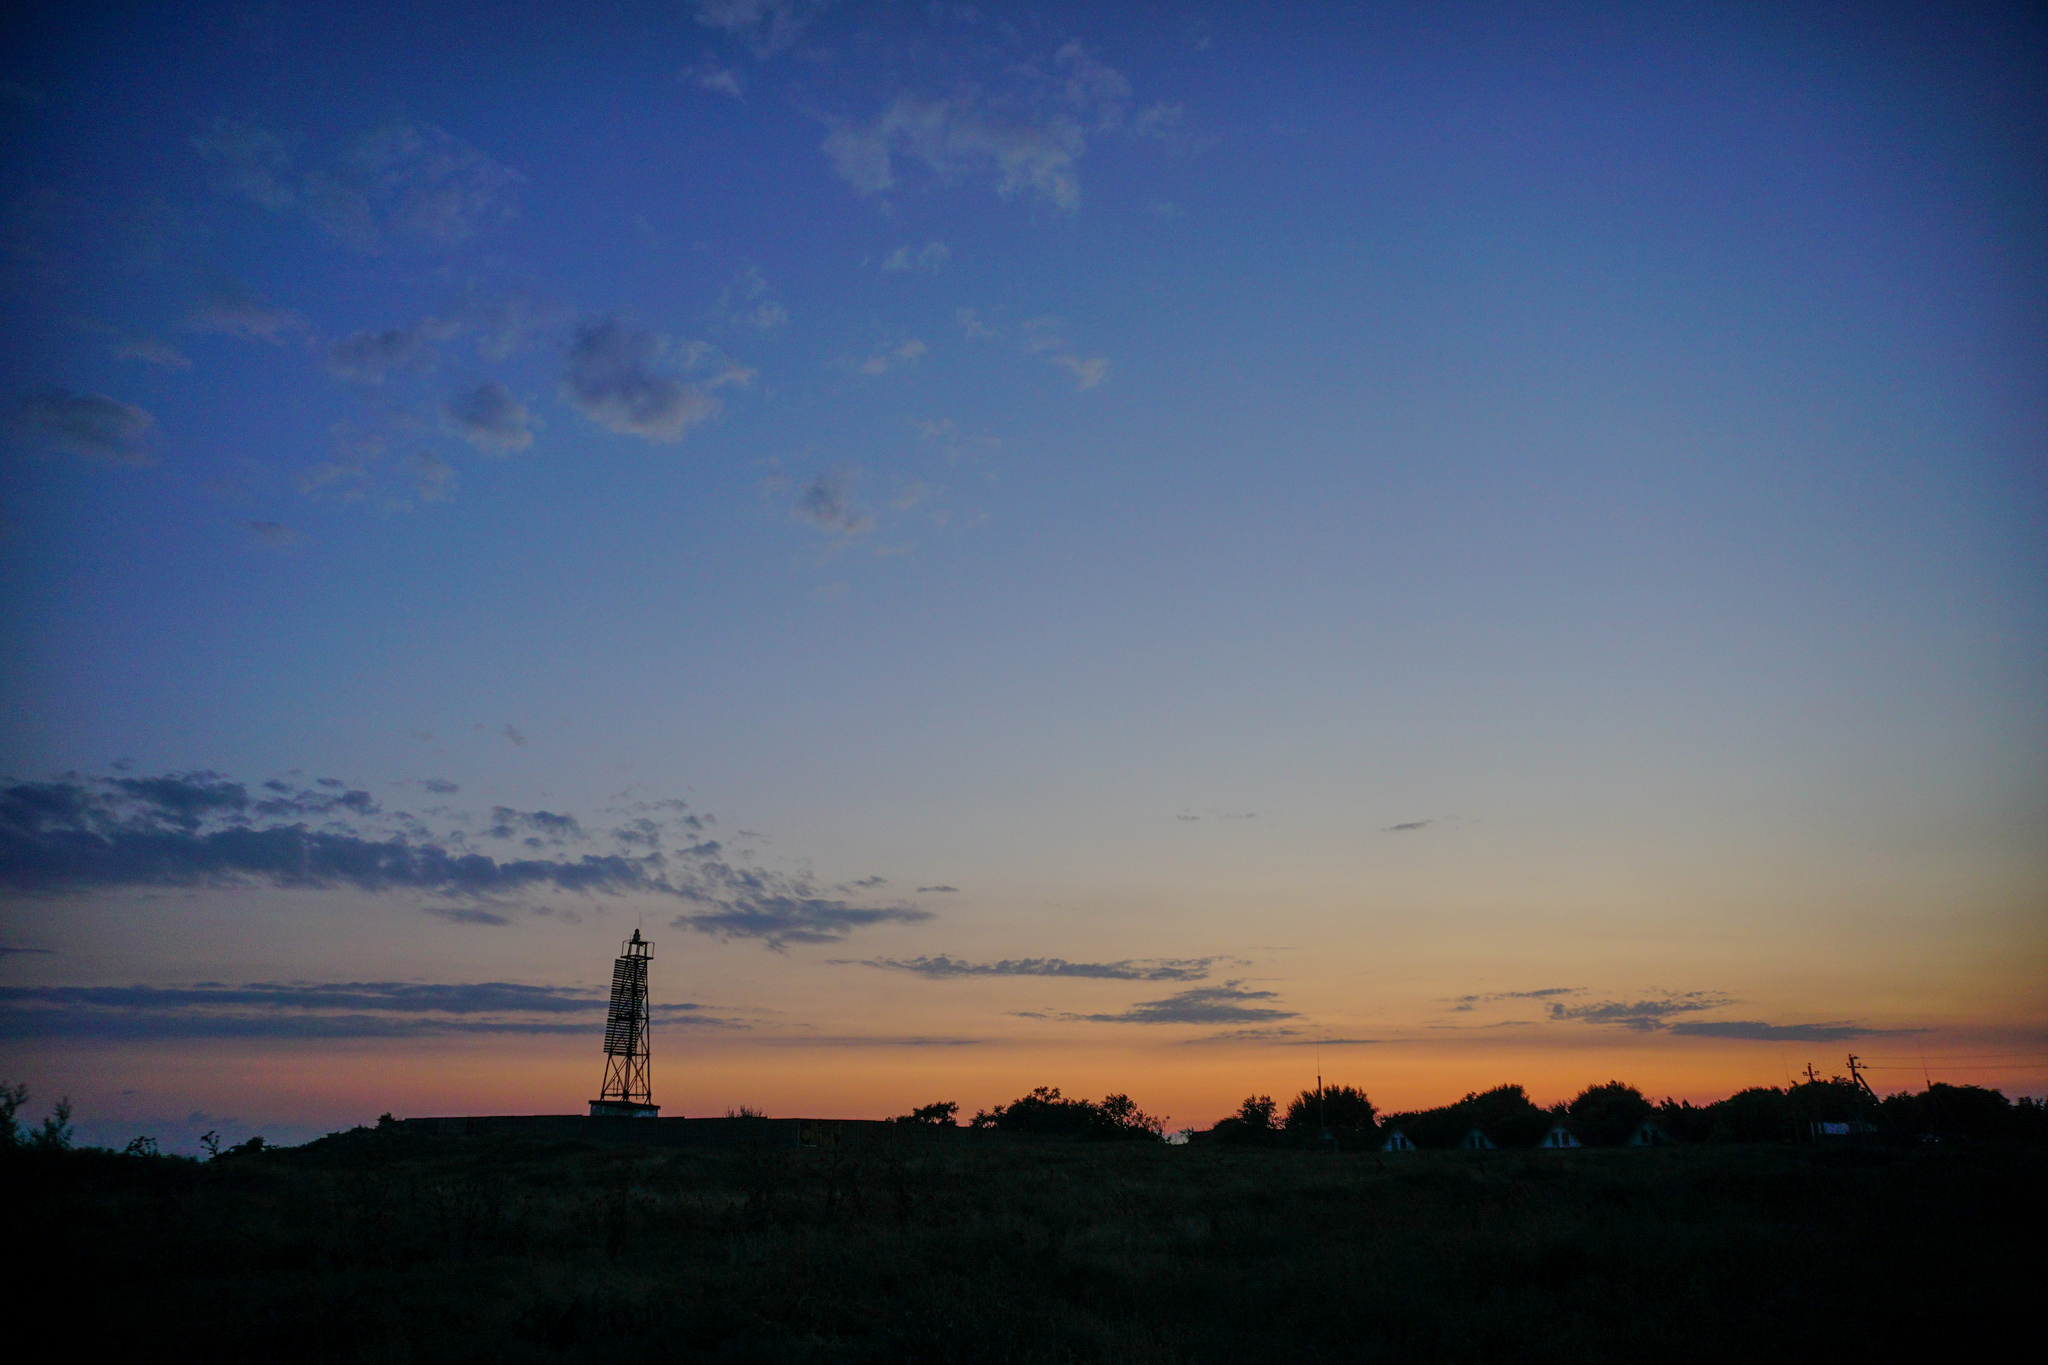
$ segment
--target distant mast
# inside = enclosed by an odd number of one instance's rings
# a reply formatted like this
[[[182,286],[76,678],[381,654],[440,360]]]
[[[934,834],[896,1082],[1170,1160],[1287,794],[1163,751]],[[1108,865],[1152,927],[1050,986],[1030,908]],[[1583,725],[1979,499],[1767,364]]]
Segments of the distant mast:
[[[648,989],[648,970],[653,945],[636,928],[615,962],[611,997],[604,1041],[606,1061],[601,1097],[590,1102],[590,1116],[656,1118],[659,1107],[651,1102],[651,1046]]]

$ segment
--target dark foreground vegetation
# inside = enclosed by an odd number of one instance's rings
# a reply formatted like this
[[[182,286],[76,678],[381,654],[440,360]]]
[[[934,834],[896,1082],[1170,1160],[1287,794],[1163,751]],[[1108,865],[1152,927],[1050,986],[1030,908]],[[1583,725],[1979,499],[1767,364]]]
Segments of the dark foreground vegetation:
[[[2003,1139],[1803,1146],[1723,1142],[1640,1150],[1383,1152],[964,1133],[910,1124],[813,1130],[814,1147],[776,1150],[645,1149],[408,1135],[392,1124],[285,1150],[245,1144],[207,1160],[67,1148],[59,1134],[25,1129],[0,1154],[17,1321],[59,1324],[66,1355],[87,1359],[305,1362],[1374,1361],[1646,1362],[1958,1358],[2037,1334],[2048,1147]]]

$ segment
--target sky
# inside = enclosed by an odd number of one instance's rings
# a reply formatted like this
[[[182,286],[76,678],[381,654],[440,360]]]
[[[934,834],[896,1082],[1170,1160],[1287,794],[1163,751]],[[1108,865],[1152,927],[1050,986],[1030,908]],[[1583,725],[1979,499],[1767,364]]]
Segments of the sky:
[[[1881,1091],[1945,1080],[2048,1093],[2048,153],[2043,18],[2024,5],[933,5],[673,0],[624,5],[31,5],[12,10],[0,50],[0,689],[0,1069],[44,1104],[67,1093],[87,1139],[306,1138],[383,1114],[577,1113],[596,1092],[610,958],[636,926],[654,940],[654,1091],[665,1113],[881,1117],[944,1098],[972,1113],[1041,1085],[1130,1096],[1180,1128],[1329,1079],[1402,1109],[1513,1081],[1546,1104],[1611,1078],[1698,1101],[1867,1058]]]

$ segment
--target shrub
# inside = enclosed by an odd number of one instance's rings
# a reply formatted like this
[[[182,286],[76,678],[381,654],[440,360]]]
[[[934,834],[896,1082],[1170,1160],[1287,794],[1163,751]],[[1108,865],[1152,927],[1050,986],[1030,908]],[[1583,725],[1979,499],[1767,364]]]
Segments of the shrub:
[[[1625,1144],[1644,1120],[1651,1116],[1653,1107],[1637,1088],[1618,1081],[1612,1081],[1589,1087],[1565,1106],[1573,1128],[1583,1142],[1596,1146],[1619,1146]]]
[[[1246,1097],[1237,1113],[1216,1123],[1211,1130],[1211,1138],[1219,1142],[1241,1145],[1270,1144],[1276,1140],[1281,1130],[1275,1123],[1276,1103],[1270,1096],[1255,1095]]]
[[[959,1107],[956,1101],[944,1101],[916,1108],[906,1115],[897,1116],[889,1121],[895,1124],[952,1127],[957,1126],[955,1116]]]
[[[1350,1134],[1371,1132],[1375,1128],[1376,1108],[1363,1090],[1348,1086],[1302,1090],[1287,1107],[1284,1124],[1289,1131],[1304,1131],[1318,1135],[1325,1129],[1333,1133]]]
[[[1084,1099],[1064,1097],[1058,1088],[1040,1086],[1024,1097],[976,1114],[970,1126],[1036,1134],[1067,1135],[1102,1140],[1163,1140],[1161,1119],[1143,1113],[1127,1095],[1112,1094],[1098,1104]]]
[[[1415,1144],[1427,1148],[1450,1148],[1458,1146],[1470,1129],[1477,1128],[1499,1147],[1533,1147],[1555,1122],[1555,1115],[1533,1104],[1520,1085],[1507,1084],[1485,1092],[1469,1093],[1457,1103],[1429,1110],[1384,1116],[1382,1127],[1399,1127]]]

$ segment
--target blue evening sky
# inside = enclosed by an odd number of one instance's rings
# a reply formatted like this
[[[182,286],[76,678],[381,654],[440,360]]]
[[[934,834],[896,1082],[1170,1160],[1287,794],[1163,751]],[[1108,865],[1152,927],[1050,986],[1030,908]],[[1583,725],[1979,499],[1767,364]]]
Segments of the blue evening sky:
[[[154,773],[339,783],[416,822],[374,834],[515,856],[480,830],[487,807],[575,814],[584,833],[544,857],[607,851],[605,811],[676,797],[715,817],[727,877],[663,938],[709,973],[808,973],[809,1026],[852,1036],[875,1003],[924,986],[827,958],[1211,959],[1235,996],[1182,1021],[1245,1045],[1421,1026],[1445,999],[1558,985],[1602,997],[1697,998],[1754,1028],[2041,1030],[2044,773],[2044,23],[2023,5],[935,5],[676,0],[607,6],[71,5],[17,11],[0,62],[4,244],[6,773],[97,787]],[[226,959],[265,979],[581,980],[599,973],[630,912],[668,926],[669,900],[588,895],[575,933],[531,897],[420,896],[311,877],[361,929]],[[216,933],[153,919],[158,968],[113,949],[140,887],[203,886],[254,939],[275,932],[276,873],[232,866],[213,877],[20,872],[4,925],[17,982],[234,980]],[[1110,1003],[909,1004],[897,1031],[1126,1045]],[[1862,956],[1816,996],[1774,976],[1785,954],[1826,958],[1846,934]],[[1629,1027],[1680,1050],[1670,1010]],[[1744,1063],[1692,1060],[1671,1075],[1733,1077]],[[1209,1103],[1207,1060],[1175,1092]],[[1375,971],[1415,995],[1360,995]]]

